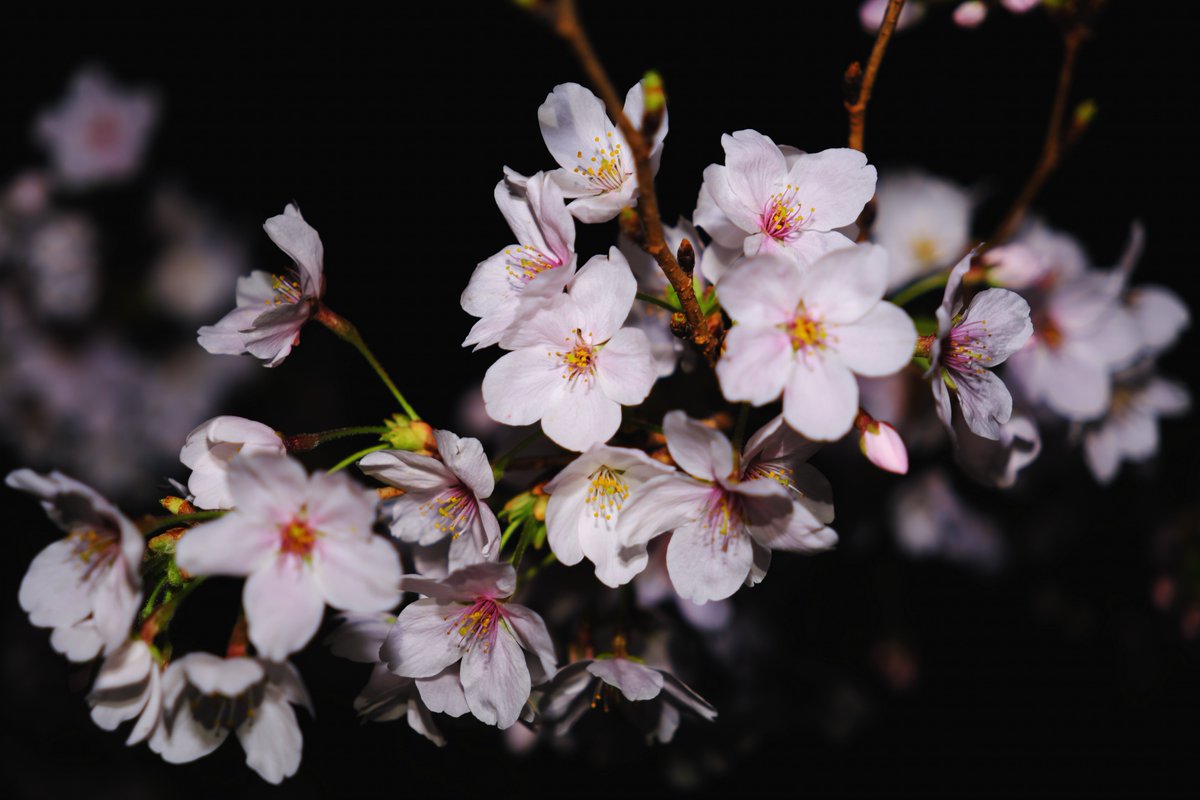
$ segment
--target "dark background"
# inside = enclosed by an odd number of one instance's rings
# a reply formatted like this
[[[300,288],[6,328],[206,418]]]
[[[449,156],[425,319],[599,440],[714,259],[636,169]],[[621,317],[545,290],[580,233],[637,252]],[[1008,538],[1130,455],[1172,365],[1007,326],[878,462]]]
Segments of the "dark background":
[[[1151,605],[1151,584],[1183,557],[1161,549],[1160,532],[1169,523],[1196,539],[1197,423],[1193,417],[1166,424],[1162,458],[1099,489],[1076,454],[1053,442],[1015,494],[962,489],[1003,519],[1012,554],[1007,573],[988,578],[949,564],[904,561],[876,526],[891,479],[860,473],[843,446],[816,459],[835,486],[842,546],[816,559],[777,558],[766,583],[735,598],[761,641],[718,668],[696,658],[687,677],[723,712],[714,726],[686,725],[670,746],[514,757],[482,725],[453,733],[451,745],[438,751],[400,724],[361,727],[348,706],[366,671],[314,647],[297,659],[317,702],[317,721],[304,720],[304,759],[298,775],[273,790],[245,768],[236,744],[191,765],[172,767],[91,724],[83,697],[88,673],[56,656],[16,605],[16,585],[52,532],[31,501],[4,494],[5,548],[0,599],[4,782],[9,796],[178,797],[251,794],[636,794],[693,787],[719,794],[856,795],[1195,795],[1200,695],[1200,652],[1180,634],[1179,616]],[[0,132],[0,177],[39,160],[27,127],[85,62],[106,65],[122,83],[157,86],[164,110],[145,172],[174,178],[244,231],[266,269],[282,263],[258,225],[294,198],[325,241],[329,305],[356,322],[412,400],[432,420],[475,383],[496,356],[458,348],[471,322],[456,303],[474,264],[510,240],[491,198],[502,164],[527,173],[554,166],[540,139],[535,111],[554,84],[584,79],[562,43],[505,2],[397,5],[386,18],[354,9],[264,11],[247,3],[235,13],[34,12],[9,8],[0,36],[5,91]],[[851,3],[581,3],[598,52],[622,90],[653,67],[666,79],[671,125],[659,180],[665,218],[692,212],[704,165],[721,161],[720,134],[747,127],[810,151],[845,144],[841,72],[871,49]],[[1074,99],[1095,98],[1101,114],[1038,201],[1047,219],[1084,240],[1097,265],[1115,262],[1133,218],[1145,220],[1149,237],[1138,280],[1172,285],[1195,307],[1194,192],[1195,14],[1188,3],[1113,2],[1081,57]],[[1019,18],[996,11],[979,31],[959,30],[940,9],[892,42],[868,117],[866,152],[879,167],[916,165],[984,191],[977,233],[990,231],[1037,158],[1060,55],[1056,30],[1040,11]],[[389,398],[366,369],[325,331],[310,328],[290,358],[223,407],[291,431],[320,429],[390,414]],[[919,680],[908,692],[889,688],[870,658],[877,641],[899,637],[920,661]],[[137,280],[144,241],[105,236],[109,289]],[[105,231],[128,228],[140,187],[106,190],[92,207]],[[1165,369],[1197,389],[1194,331],[1165,360]],[[180,467],[166,465],[125,508],[148,512],[166,476],[185,477]],[[612,225],[591,227],[579,236],[583,257],[608,247]],[[328,465],[345,452],[317,452],[309,463]],[[142,327],[129,334],[151,346],[155,331]]]

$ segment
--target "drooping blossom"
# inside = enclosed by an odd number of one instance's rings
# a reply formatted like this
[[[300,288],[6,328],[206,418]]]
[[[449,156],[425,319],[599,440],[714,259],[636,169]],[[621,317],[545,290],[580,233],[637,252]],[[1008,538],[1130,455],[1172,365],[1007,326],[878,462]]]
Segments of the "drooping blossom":
[[[104,730],[114,731],[121,723],[137,718],[126,741],[126,745],[134,745],[149,738],[159,723],[162,713],[162,668],[142,639],[127,639],[120,647],[110,653],[101,666],[88,698],[93,721]]]
[[[726,399],[764,405],[783,395],[783,414],[789,425],[809,439],[836,440],[849,431],[858,411],[858,387],[854,375],[874,377],[895,373],[910,361],[917,336],[913,322],[901,308],[881,300],[887,283],[887,252],[877,245],[860,245],[826,255],[801,271],[788,260],[772,254],[749,259],[729,272],[718,286],[718,298],[736,323],[726,336],[726,351],[715,368]]]
[[[284,442],[272,428],[259,422],[236,416],[219,416],[197,426],[188,436],[180,453],[180,461],[193,471],[188,480],[188,490],[193,495],[192,504],[201,509],[231,508],[234,502],[228,483],[229,463],[238,454],[283,456],[286,452]]]
[[[954,454],[956,461],[970,477],[981,483],[999,488],[1008,488],[1014,485],[1020,471],[1036,460],[1042,449],[1040,433],[1034,420],[1020,411],[1014,411],[1008,421],[998,426],[998,438],[992,439],[980,436],[971,431],[961,414],[955,417],[953,423]]]
[[[580,659],[562,668],[546,688],[539,706],[545,719],[554,723],[556,736],[565,736],[578,720],[590,709],[619,710],[645,732],[649,741],[670,742],[684,714],[711,721],[717,717],[717,709],[667,670],[651,666],[626,653],[624,638],[618,637],[614,644],[614,652],[595,658]]]
[[[637,200],[637,178],[633,156],[618,126],[608,118],[603,102],[591,92],[575,82],[556,85],[537,113],[543,138],[548,149],[561,168],[551,172],[550,177],[560,186],[565,197],[572,200],[568,206],[571,213],[583,223],[598,223],[613,219],[623,208],[635,205]],[[643,116],[643,89],[640,81],[627,92],[623,110],[634,125],[640,127]],[[668,119],[664,108],[662,121],[649,144],[652,169],[657,173],[663,142],[668,130]]]
[[[358,463],[367,475],[404,491],[403,495],[387,501],[384,512],[392,535],[403,541],[426,547],[449,538],[449,570],[495,557],[500,530],[496,517],[485,501],[493,493],[495,481],[491,466],[480,442],[473,438],[461,438],[449,431],[437,430],[434,434],[440,459],[405,451],[381,451],[369,454]]]
[[[482,387],[488,415],[506,425],[527,425],[539,421],[546,435],[564,448],[579,451],[608,440],[620,426],[622,406],[638,405],[646,398],[657,376],[648,340],[639,329],[622,326],[633,304],[637,284],[623,256],[614,246],[607,257],[594,257],[578,273],[565,293],[511,327],[499,344],[510,351],[487,370]]]
[[[533,683],[540,683],[556,673],[553,643],[539,614],[510,600],[516,584],[516,573],[510,564],[480,563],[455,571],[440,582],[409,575],[403,579],[402,587],[427,596],[403,609],[379,653],[391,671],[400,676],[419,679],[434,678],[455,667],[469,711],[482,722],[505,729],[516,722],[530,695]],[[418,682],[418,689],[430,709],[436,706],[426,688],[435,688],[439,694],[446,690],[442,687],[427,687]]]
[[[994,571],[1002,566],[1006,558],[1005,541],[996,522],[965,505],[955,492],[949,480],[941,470],[933,469],[906,482],[897,488],[889,505],[893,533],[900,549],[915,559],[939,558],[986,572]]]
[[[567,565],[577,564],[585,557],[594,564],[597,578],[610,587],[622,586],[644,569],[648,558],[645,546],[625,548],[617,538],[616,531],[622,508],[648,479],[673,472],[671,467],[653,459],[640,450],[596,445],[581,455],[545,485],[545,489],[550,495],[546,510],[546,522],[548,541],[558,560]]]
[[[889,257],[889,288],[896,288],[912,280],[951,264],[963,254],[969,243],[972,200],[968,191],[944,179],[918,172],[882,175],[875,198],[876,216],[871,228],[871,239],[886,249]]]
[[[478,319],[463,344],[478,349],[498,343],[503,333],[520,315],[521,304],[544,303],[560,292],[575,273],[577,257],[574,251],[575,223],[565,206],[562,190],[544,173],[538,172],[519,187],[503,179],[495,187],[495,200],[517,241],[478,264],[461,298],[462,309]]]
[[[341,625],[326,640],[335,655],[354,661],[374,665],[366,685],[354,700],[354,709],[364,722],[385,722],[405,717],[412,729],[440,747],[445,746],[446,740],[435,723],[431,711],[422,698],[418,684],[437,684],[438,688],[430,693],[436,697],[450,702],[439,704],[439,710],[453,717],[461,716],[469,711],[458,676],[457,666],[449,668],[443,674],[430,679],[416,679],[395,675],[380,659],[380,650],[397,618],[389,614],[341,614]]]
[[[751,438],[735,468],[733,447],[724,435],[688,417],[683,411],[670,411],[664,418],[663,429],[671,456],[683,471],[654,477],[644,483],[621,511],[616,535],[625,547],[643,547],[657,535],[673,530],[667,551],[667,568],[674,588],[682,596],[698,604],[731,596],[741,584],[755,585],[765,576],[772,549],[811,553],[830,548],[838,539],[827,525],[833,518],[830,486],[823,476],[804,461],[817,446],[799,437],[777,417]]]
[[[139,573],[145,544],[136,526],[108,501],[88,486],[56,471],[44,476],[24,468],[8,474],[5,483],[10,487],[36,495],[50,519],[68,535],[45,548],[35,557],[21,583],[17,599],[35,626],[52,628],[51,646],[72,661],[86,661],[119,648],[128,637],[140,603],[141,577]]]
[[[124,89],[113,84],[107,76],[94,69],[86,69],[75,76],[67,95],[56,108],[46,111],[38,118],[35,131],[38,141],[50,151],[55,177],[65,186],[82,188],[130,177],[138,168],[157,114],[156,102],[151,93]]]
[[[307,475],[299,462],[289,457],[244,454],[231,461],[227,477],[235,509],[221,518],[190,529],[176,546],[176,564],[193,575],[227,575],[247,577],[242,597],[250,640],[263,658],[280,661],[304,646],[319,627],[326,602],[337,609],[361,612],[383,611],[394,607],[399,599],[400,562],[396,551],[386,539],[371,533],[376,508],[371,496],[343,473]]]
[[[723,247],[740,249],[748,256],[779,251],[801,265],[810,263],[826,253],[853,245],[851,240],[836,230],[853,224],[875,191],[876,172],[860,151],[839,147],[812,154],[779,146],[758,131],[744,130],[721,137],[726,156],[725,165],[710,164],[706,169],[693,221]]]
[[[1098,482],[1106,485],[1114,479],[1122,462],[1138,463],[1153,457],[1159,449],[1159,418],[1182,415],[1190,409],[1190,394],[1183,385],[1157,375],[1147,362],[1116,376],[1108,410],[1100,419],[1083,425],[1083,438],[1085,461]]]
[[[295,774],[301,761],[302,737],[292,705],[298,705],[313,713],[312,705],[299,673],[290,662],[274,662],[259,658],[244,657],[222,658],[209,653],[195,652],[172,661],[162,677],[163,717],[149,741],[151,749],[169,763],[186,763],[212,753],[234,730],[246,754],[246,763],[266,781],[275,785]]]
[[[998,439],[1000,426],[1009,421],[1012,411],[1012,397],[1004,382],[991,371],[1026,344],[1033,333],[1029,305],[1020,295],[1005,289],[988,289],[975,295],[967,307],[963,309],[963,277],[969,269],[973,254],[968,254],[951,271],[941,304],[935,313],[938,323],[937,331],[931,343],[929,376],[937,414],[947,428],[952,430],[951,392],[958,398],[960,411],[971,431],[984,438]]]
[[[283,214],[269,218],[263,226],[271,240],[293,260],[294,270],[277,275],[258,270],[237,280],[237,307],[212,326],[201,327],[198,332],[198,343],[212,354],[234,354],[249,353],[264,361],[266,367],[275,367],[283,361],[298,342],[301,328],[315,314],[324,291],[323,246],[319,235],[304,219],[295,204],[287,204]]]

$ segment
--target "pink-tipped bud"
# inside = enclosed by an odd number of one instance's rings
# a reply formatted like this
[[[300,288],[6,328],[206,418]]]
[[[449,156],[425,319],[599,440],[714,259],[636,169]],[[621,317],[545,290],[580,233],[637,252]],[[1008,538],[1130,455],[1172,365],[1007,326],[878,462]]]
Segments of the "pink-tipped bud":
[[[906,474],[908,470],[908,456],[904,442],[894,427],[887,423],[869,418],[859,425],[860,435],[860,449],[869,461],[879,468],[897,474]],[[866,415],[860,411],[860,419]]]

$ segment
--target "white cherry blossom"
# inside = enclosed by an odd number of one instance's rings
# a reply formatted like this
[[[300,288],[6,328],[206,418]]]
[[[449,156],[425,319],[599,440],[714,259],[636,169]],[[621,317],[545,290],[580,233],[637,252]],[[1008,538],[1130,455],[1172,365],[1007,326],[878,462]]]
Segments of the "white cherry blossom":
[[[384,538],[371,533],[376,507],[371,496],[342,473],[306,475],[304,468],[291,457],[237,456],[229,466],[229,485],[235,508],[222,518],[191,528],[176,545],[176,563],[193,575],[247,576],[242,596],[250,639],[260,656],[279,662],[305,645],[319,627],[326,602],[337,609],[361,612],[383,611],[394,607],[399,599],[400,562],[394,547]]]
[[[875,199],[876,216],[871,228],[871,239],[889,251],[889,288],[895,288],[952,263],[962,255],[969,245],[972,202],[970,193],[949,181],[919,172],[895,173],[880,177]]]
[[[111,731],[126,721],[137,718],[125,743],[132,745],[148,739],[159,723],[162,712],[162,668],[146,643],[140,639],[127,639],[122,645],[108,655],[101,666],[92,689],[88,696],[93,721],[104,730]]]
[[[237,454],[282,456],[287,452],[284,442],[273,429],[262,423],[236,416],[219,416],[197,426],[188,436],[180,453],[180,461],[192,471],[188,483],[188,490],[193,496],[193,505],[205,509],[230,508],[234,503],[228,484],[229,463]]]
[[[1097,481],[1106,485],[1115,478],[1123,461],[1135,463],[1149,460],[1159,449],[1159,418],[1182,415],[1190,409],[1190,396],[1185,386],[1155,374],[1150,364],[1143,364],[1117,376],[1108,409],[1103,417],[1082,427],[1085,460]]]

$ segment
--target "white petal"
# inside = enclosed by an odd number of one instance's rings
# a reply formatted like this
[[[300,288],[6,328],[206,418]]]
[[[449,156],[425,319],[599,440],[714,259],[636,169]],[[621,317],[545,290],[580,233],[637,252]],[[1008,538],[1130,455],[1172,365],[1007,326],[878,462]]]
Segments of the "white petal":
[[[250,518],[235,510],[218,519],[198,525],[191,529],[177,542],[175,554],[177,564],[192,575],[248,575],[262,568],[278,548],[281,534],[278,528],[267,528],[261,520]]]
[[[795,161],[787,176],[787,181],[798,188],[797,201],[810,211],[811,224],[821,230],[830,230],[854,223],[865,205],[875,193],[876,169],[868,164],[863,152],[847,148],[834,148],[815,153],[804,154]]]
[[[606,396],[599,386],[592,386],[582,381],[571,384],[561,381],[568,388],[560,389],[542,401],[546,404],[542,420],[542,429],[551,440],[569,450],[582,451],[609,440],[619,429],[621,421],[621,405]]]
[[[494,488],[494,474],[482,445],[478,439],[470,438],[461,438],[449,431],[439,430],[434,432],[438,452],[446,466],[479,498],[489,498]]]
[[[486,649],[478,642],[463,657],[461,672],[465,695],[472,714],[483,723],[506,729],[516,722],[531,691],[530,677],[523,651],[515,637],[502,629],[497,632],[492,647]]]
[[[556,85],[538,111],[538,121],[547,147],[554,159],[568,172],[581,162],[576,154],[583,150],[592,151],[594,136],[602,137],[611,127],[602,102],[592,92],[576,83]]]
[[[535,655],[546,678],[552,676],[557,668],[554,646],[542,617],[527,607],[510,603],[505,606],[504,610],[506,614],[505,622],[511,627],[522,647]]]
[[[690,524],[676,529],[667,548],[667,567],[672,584],[679,595],[695,603],[701,604],[731,596],[742,584],[750,572],[753,556],[750,537],[743,532],[733,532],[722,535],[699,524]]]
[[[794,430],[811,439],[830,441],[839,439],[850,430],[858,409],[858,388],[853,374],[837,356],[818,356],[796,363],[784,392],[783,414],[786,421]]]
[[[845,324],[857,321],[876,306],[886,290],[888,257],[884,248],[875,245],[861,244],[852,248],[840,249],[821,258],[802,273],[802,296],[809,312],[817,315],[827,323]]]
[[[844,364],[857,374],[869,377],[879,377],[897,372],[911,361],[918,335],[913,322],[905,311],[889,302],[880,302],[857,321],[847,325],[829,326],[830,345]]]
[[[246,763],[266,781],[275,785],[295,774],[301,761],[302,737],[293,708],[279,691],[269,686],[261,704],[250,717],[237,728],[237,735],[246,755]]]
[[[610,659],[602,659],[593,661],[587,666],[588,672],[620,690],[625,697],[631,701],[641,701],[653,699],[661,692],[663,685],[663,677],[659,671],[624,658],[615,657]]]
[[[409,605],[402,611],[380,651],[381,658],[392,672],[408,677],[429,678],[437,675],[462,657],[458,639],[451,634],[456,615],[463,609],[460,605],[438,605],[434,600],[424,599]]]
[[[648,339],[642,331],[635,328],[623,328],[615,333],[604,346],[596,358],[596,378],[601,389],[608,398],[622,405],[631,406],[640,404],[649,393],[656,379],[656,370]]]
[[[746,259],[725,273],[717,287],[717,293],[722,306],[735,322],[756,327],[781,325],[791,319],[801,299],[803,286],[799,271],[793,261],[783,255],[765,254]]]
[[[633,303],[637,289],[636,281],[623,254],[615,247],[611,247],[607,258],[597,256],[591,259],[581,268],[572,281],[569,288],[570,297],[576,302],[583,316],[585,338],[602,343],[618,331],[628,315]]]
[[[986,333],[983,343],[987,354],[986,366],[993,367],[1005,361],[1009,356],[1022,348],[1033,333],[1029,305],[1019,294],[1003,289],[988,289],[976,295],[972,300],[960,324],[965,325],[978,322],[983,325]]]
[[[280,557],[268,563],[248,577],[243,592],[243,603],[247,617],[249,638],[262,658],[280,662],[290,654],[303,648],[316,632],[321,622],[324,604],[319,587],[314,578],[312,569],[297,557]]]
[[[400,600],[399,583],[401,572],[400,559],[394,547],[384,538],[370,534],[369,538],[321,541],[313,560],[313,576],[321,594],[329,605],[337,609],[359,612],[385,611],[396,606]]]
[[[486,411],[491,418],[503,424],[516,426],[532,424],[540,419],[546,411],[548,399],[562,392],[566,384],[558,360],[541,348],[531,348],[508,353],[489,368],[483,380],[482,389]]]
[[[721,433],[687,416],[683,411],[676,410],[665,414],[663,424],[663,432],[667,440],[668,449],[674,461],[688,473],[702,480],[713,480],[729,476],[733,469],[733,449],[727,438]]]
[[[283,214],[269,218],[264,224],[264,228],[271,239],[279,248],[289,255],[300,269],[304,282],[304,294],[312,296],[320,293],[321,288],[323,261],[323,245],[318,234],[300,215],[293,205],[289,205]],[[289,209],[296,213],[288,213]]]
[[[642,485],[621,510],[616,531],[617,538],[623,546],[631,548],[643,547],[654,537],[695,519],[700,515],[711,491],[711,486],[682,474],[676,473],[650,479]]]

